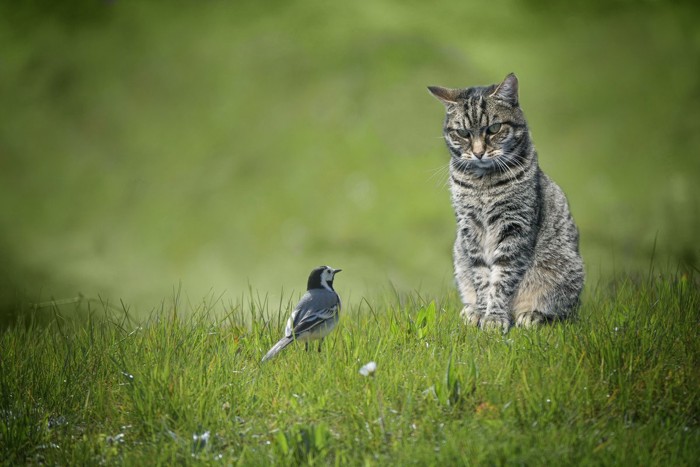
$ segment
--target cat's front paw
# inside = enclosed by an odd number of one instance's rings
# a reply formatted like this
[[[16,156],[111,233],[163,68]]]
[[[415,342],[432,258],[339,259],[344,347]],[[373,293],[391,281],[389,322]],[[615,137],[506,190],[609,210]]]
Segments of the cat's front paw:
[[[521,327],[527,328],[534,327],[545,322],[546,322],[546,317],[542,313],[533,310],[519,314],[516,318],[516,326]]]
[[[480,324],[481,329],[485,330],[490,329],[494,329],[502,331],[504,334],[507,333],[511,325],[511,320],[507,314],[497,313],[490,313],[482,317],[479,324]]]
[[[460,314],[465,324],[474,326],[478,326],[481,318],[484,314],[480,312],[472,305],[465,305],[461,311]]]

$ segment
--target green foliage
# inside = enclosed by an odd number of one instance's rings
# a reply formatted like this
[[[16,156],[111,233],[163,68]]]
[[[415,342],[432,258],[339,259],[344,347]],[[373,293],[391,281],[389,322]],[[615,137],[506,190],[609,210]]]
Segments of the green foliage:
[[[435,328],[436,314],[436,305],[434,301],[426,306],[420,306],[416,315],[415,323],[410,320],[410,325],[409,332],[413,333],[420,339],[424,338]]]
[[[65,319],[57,310],[50,326],[24,321],[0,333],[0,456],[5,463],[88,464],[214,464],[326,465],[331,464],[521,464],[690,465],[700,456],[699,342],[697,336],[700,284],[691,274],[660,275],[652,270],[646,278],[629,277],[603,284],[587,292],[578,320],[527,330],[515,328],[505,336],[462,326],[458,314],[459,306],[455,293],[429,299],[419,294],[384,296],[347,307],[337,330],[327,338],[323,353],[307,352],[295,344],[267,364],[259,365],[260,357],[276,341],[292,302],[273,305],[257,293],[228,306],[210,298],[184,307],[178,295],[143,321],[105,304],[98,314],[92,304],[85,320]],[[377,363],[376,371],[361,376],[359,369],[370,360]]]
[[[291,465],[298,465],[302,464],[313,465],[316,463],[321,463],[326,455],[330,438],[330,433],[328,429],[324,424],[305,427],[295,426],[285,432],[279,431],[275,437],[276,447],[279,451],[280,458],[285,463]]]

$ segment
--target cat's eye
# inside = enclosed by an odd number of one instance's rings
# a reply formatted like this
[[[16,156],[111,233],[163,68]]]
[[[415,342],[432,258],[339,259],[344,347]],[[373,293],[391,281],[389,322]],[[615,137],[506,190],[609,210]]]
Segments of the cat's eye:
[[[501,130],[501,124],[499,123],[495,123],[486,128],[488,129],[486,130],[488,134],[493,135],[497,133]]]
[[[463,129],[457,129],[455,130],[458,135],[464,138],[466,138],[470,137],[471,133],[469,130]]]

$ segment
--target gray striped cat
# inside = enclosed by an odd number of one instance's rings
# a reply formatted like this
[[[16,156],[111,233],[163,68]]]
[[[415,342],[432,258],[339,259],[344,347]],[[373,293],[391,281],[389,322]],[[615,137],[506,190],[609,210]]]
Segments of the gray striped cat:
[[[456,281],[464,307],[461,314],[466,322],[484,329],[494,327],[506,333],[512,324],[526,327],[568,317],[576,310],[584,280],[583,264],[578,247],[579,235],[561,188],[541,171],[526,121],[518,102],[518,82],[515,74],[509,74],[501,84],[463,89],[429,87],[430,92],[447,107],[443,133],[450,155],[450,190],[457,221],[457,235],[454,247],[454,268]]]

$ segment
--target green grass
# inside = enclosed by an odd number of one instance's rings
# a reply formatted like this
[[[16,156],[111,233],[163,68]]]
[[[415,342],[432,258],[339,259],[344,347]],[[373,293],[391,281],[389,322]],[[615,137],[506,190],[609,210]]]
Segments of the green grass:
[[[458,318],[458,299],[449,292],[438,298],[387,293],[344,310],[340,327],[325,341],[323,353],[305,352],[301,346],[289,348],[262,367],[259,359],[279,336],[292,301],[273,304],[251,292],[250,298],[227,306],[212,299],[184,306],[178,297],[142,322],[134,321],[126,308],[91,302],[81,304],[88,317],[80,322],[64,319],[56,308],[50,326],[22,322],[0,334],[0,454],[5,463],[106,464],[355,464],[397,465],[418,464],[552,465],[571,464],[616,465],[694,465],[700,455],[700,342],[698,338],[700,287],[693,276],[652,274],[646,279],[613,281],[588,290],[578,320],[530,330],[514,329],[505,336],[462,326]],[[375,376],[363,377],[358,371],[369,360],[378,363]],[[193,438],[208,433],[206,442]]]

